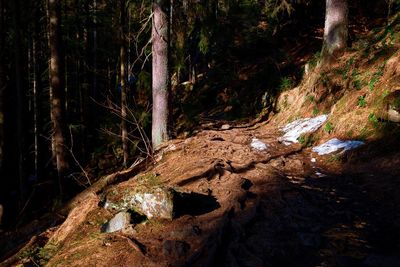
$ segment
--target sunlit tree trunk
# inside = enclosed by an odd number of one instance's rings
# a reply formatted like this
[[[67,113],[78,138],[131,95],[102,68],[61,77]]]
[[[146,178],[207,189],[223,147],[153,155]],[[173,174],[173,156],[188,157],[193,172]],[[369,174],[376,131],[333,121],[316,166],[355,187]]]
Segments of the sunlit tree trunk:
[[[127,116],[127,55],[126,40],[125,36],[126,32],[125,30],[126,26],[126,0],[120,0],[120,43],[121,41],[120,50],[120,74],[121,96],[121,119],[122,117],[121,126],[122,141],[123,155],[123,164],[126,168],[129,153],[128,152],[128,139],[127,122],[126,124]]]
[[[328,62],[332,61],[333,57],[337,52],[341,52],[347,46],[348,30],[348,7],[347,0],[326,0],[326,10],[325,19],[324,38],[322,52],[322,62]]]
[[[170,4],[168,0],[153,0],[153,13],[152,36],[152,87],[153,99],[152,122],[152,140],[153,148],[157,148],[161,143],[168,140],[169,138],[167,126],[168,126],[169,111],[169,89],[170,85],[169,68],[169,19],[168,17]]]
[[[63,179],[69,167],[67,159],[67,152],[65,130],[65,123],[64,119],[65,115],[65,90],[64,63],[65,61],[62,48],[61,27],[61,8],[59,0],[48,0],[49,30],[50,63],[49,69],[50,87],[51,118],[52,124],[52,148],[53,156],[58,174],[58,184],[60,196],[62,193],[62,185]]]

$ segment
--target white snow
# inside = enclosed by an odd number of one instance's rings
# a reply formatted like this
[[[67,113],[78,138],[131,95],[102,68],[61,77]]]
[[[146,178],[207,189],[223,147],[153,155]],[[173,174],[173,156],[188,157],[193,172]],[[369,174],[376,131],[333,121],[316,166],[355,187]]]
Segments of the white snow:
[[[298,143],[298,139],[302,134],[315,132],[315,131],[319,129],[327,119],[329,115],[322,115],[312,118],[306,118],[297,120],[290,123],[285,126],[282,130],[285,134],[278,140],[281,141],[286,145],[290,145],[292,143]]]
[[[318,155],[323,155],[332,153],[341,149],[343,149],[342,153],[343,152],[349,150],[354,149],[364,144],[364,142],[360,141],[352,141],[354,140],[343,141],[336,138],[334,138],[321,145],[312,148],[312,151],[318,153]]]
[[[327,175],[320,172],[316,172],[315,174],[319,177],[322,178],[327,176]]]
[[[266,150],[267,149],[267,145],[258,139],[257,138],[253,138],[251,143],[251,147],[257,150],[262,151]]]

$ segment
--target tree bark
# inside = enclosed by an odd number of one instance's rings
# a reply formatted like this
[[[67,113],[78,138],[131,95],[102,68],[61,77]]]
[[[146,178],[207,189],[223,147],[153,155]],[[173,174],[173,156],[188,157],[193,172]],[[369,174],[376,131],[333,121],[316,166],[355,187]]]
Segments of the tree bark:
[[[348,30],[348,7],[347,0],[326,0],[326,10],[325,19],[324,38],[322,52],[322,60],[325,62],[331,62],[336,54],[343,51],[347,46]]]
[[[32,37],[32,69],[33,78],[32,85],[33,95],[32,93],[33,101],[33,113],[34,147],[34,165],[35,173],[36,177],[39,177],[41,173],[40,170],[42,165],[41,162],[41,147],[39,137],[41,133],[40,112],[39,102],[41,98],[41,93],[42,85],[40,77],[41,71],[39,62],[40,54],[40,26],[38,21],[34,21],[34,33]],[[35,13],[36,18],[40,17],[39,8],[36,8]]]
[[[58,175],[58,185],[59,193],[62,197],[63,190],[62,183],[63,183],[63,179],[69,168],[69,165],[67,159],[67,151],[65,129],[66,128],[64,119],[65,115],[65,91],[64,62],[65,62],[62,45],[61,30],[61,8],[59,0],[48,0],[49,30],[50,64],[49,68],[50,88],[51,120],[52,122],[52,150]]]
[[[22,56],[21,47],[20,6],[19,0],[15,0],[13,3],[14,7],[13,14],[13,21],[15,33],[14,53],[15,67],[15,73],[16,107],[16,134],[18,141],[16,145],[17,167],[17,175],[19,183],[19,192],[20,196],[19,201],[19,209],[21,209],[24,204],[25,200],[26,188],[26,184],[24,179],[23,152],[24,135],[23,128],[23,104],[22,79],[21,72],[22,74],[21,54]]]
[[[153,13],[152,36],[152,89],[153,99],[152,122],[152,144],[154,149],[169,139],[168,129],[169,107],[170,76],[169,73],[169,23],[169,8],[170,4],[168,0],[155,0],[153,3]]]
[[[126,0],[121,0],[120,3],[120,43],[121,41],[120,50],[120,74],[121,96],[121,119],[122,117],[121,126],[122,141],[123,157],[123,166],[126,167],[129,154],[128,147],[128,142],[127,119],[127,55],[126,40],[125,36],[126,32],[125,30],[126,26]]]
[[[2,174],[4,170],[3,169],[4,146],[4,106],[3,101],[4,95],[3,95],[6,85],[5,68],[4,64],[5,64],[4,54],[5,48],[5,34],[1,34],[0,37],[0,174]],[[0,32],[5,32],[4,21],[4,0],[0,0]],[[3,185],[3,181],[1,181]]]

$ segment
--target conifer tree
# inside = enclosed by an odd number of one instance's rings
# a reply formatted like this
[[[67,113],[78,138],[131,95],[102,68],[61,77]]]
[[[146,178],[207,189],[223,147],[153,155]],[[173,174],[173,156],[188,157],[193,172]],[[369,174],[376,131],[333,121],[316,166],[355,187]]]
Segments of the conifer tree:
[[[328,63],[332,61],[334,55],[338,52],[342,51],[347,46],[348,30],[348,5],[347,0],[326,0],[326,10],[325,19],[324,38],[322,52],[322,63]]]
[[[169,30],[170,25],[169,14],[170,3],[169,0],[153,0],[153,13],[152,36],[152,89],[153,99],[152,122],[152,140],[153,148],[157,148],[161,143],[166,141],[169,137],[167,128],[169,115],[169,89],[170,85],[169,68],[169,39],[170,35]]]
[[[69,167],[67,159],[66,135],[65,114],[65,77],[64,68],[65,62],[62,45],[61,24],[61,6],[59,0],[48,0],[49,29],[50,64],[49,68],[50,90],[51,118],[52,124],[52,148],[53,158],[58,175],[58,184],[60,196],[62,193],[62,181]]]

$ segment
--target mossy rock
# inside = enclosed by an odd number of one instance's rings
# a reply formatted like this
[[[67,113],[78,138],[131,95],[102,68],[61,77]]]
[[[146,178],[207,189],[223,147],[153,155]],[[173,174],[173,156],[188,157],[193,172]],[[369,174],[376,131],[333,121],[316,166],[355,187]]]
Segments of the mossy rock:
[[[151,186],[140,185],[130,188],[122,188],[124,189],[117,188],[112,190],[106,194],[104,208],[111,209],[118,211],[124,211],[131,210],[145,216],[149,219],[173,219],[173,204],[174,190],[161,186]]]

